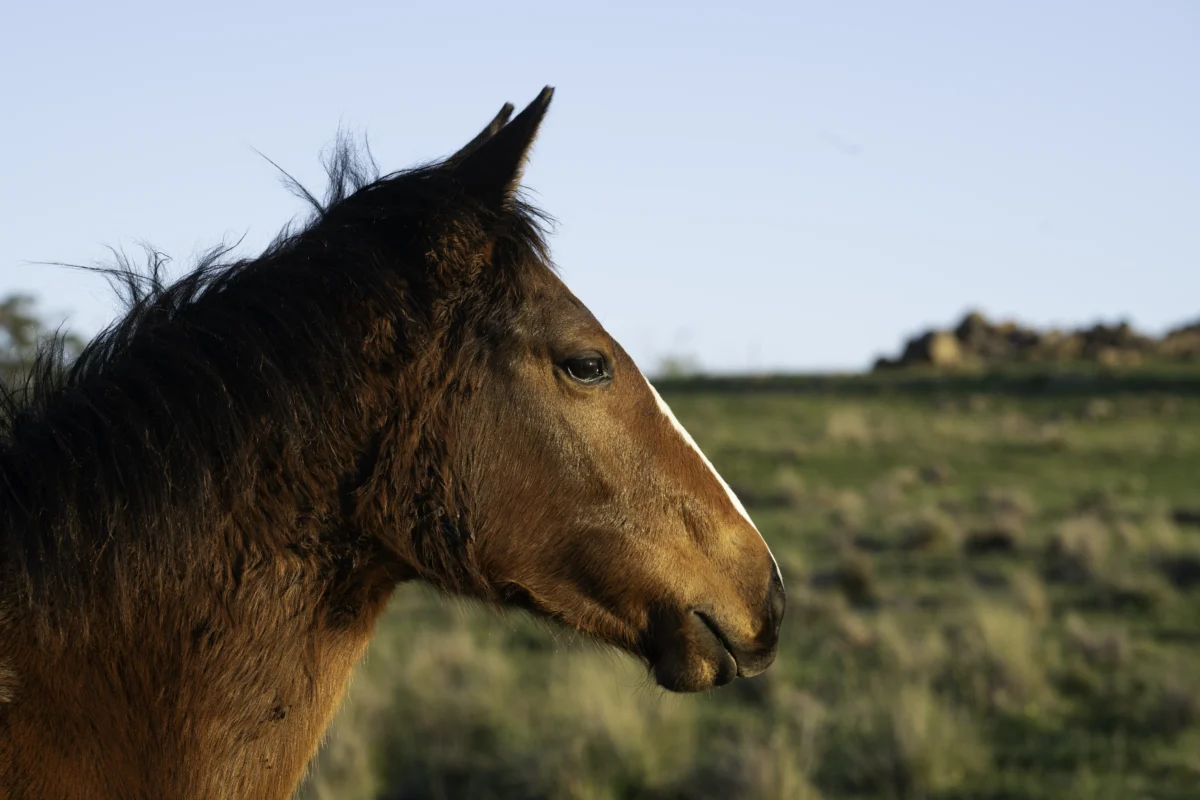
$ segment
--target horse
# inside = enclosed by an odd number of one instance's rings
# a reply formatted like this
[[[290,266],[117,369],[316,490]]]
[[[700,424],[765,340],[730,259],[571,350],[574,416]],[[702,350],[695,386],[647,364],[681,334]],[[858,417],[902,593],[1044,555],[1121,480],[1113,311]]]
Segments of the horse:
[[[167,280],[158,256],[147,270],[120,263],[107,272],[124,292],[128,310],[69,363],[51,353],[41,356],[23,390],[7,392],[0,448],[0,798],[286,798],[302,780],[382,610],[400,582],[423,581],[450,595],[520,609],[633,655],[670,692],[695,692],[758,674],[773,663],[786,602],[778,565],[745,509],[629,356],[558,277],[546,244],[548,218],[523,199],[521,174],[553,93],[549,86],[518,115],[509,103],[475,138],[443,160],[382,176],[369,155],[343,141],[325,161],[331,188],[323,201],[299,188],[314,212],[252,259],[215,250],[177,280]]]

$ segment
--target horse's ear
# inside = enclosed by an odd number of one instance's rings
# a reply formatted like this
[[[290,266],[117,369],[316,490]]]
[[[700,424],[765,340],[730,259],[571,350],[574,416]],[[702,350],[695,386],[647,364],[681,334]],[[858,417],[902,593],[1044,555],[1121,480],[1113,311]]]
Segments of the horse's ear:
[[[479,134],[455,153],[445,160],[446,165],[452,167],[459,164],[482,144],[492,138],[508,121],[515,109],[511,103],[505,103],[499,112]]]
[[[467,192],[486,205],[498,209],[509,203],[518,186],[525,162],[553,94],[553,87],[546,86],[535,100],[506,125],[503,121],[508,115],[504,109],[483,132],[447,161],[459,183]],[[512,106],[506,106],[510,114]]]

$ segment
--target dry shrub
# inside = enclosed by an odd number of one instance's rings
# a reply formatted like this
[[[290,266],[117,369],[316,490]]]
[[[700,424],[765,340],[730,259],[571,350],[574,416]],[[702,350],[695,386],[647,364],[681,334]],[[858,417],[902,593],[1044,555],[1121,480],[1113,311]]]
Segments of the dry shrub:
[[[1091,515],[1070,517],[1061,522],[1046,551],[1047,562],[1046,567],[1047,576],[1050,580],[1072,583],[1083,583],[1095,578],[1105,566],[1108,559],[1111,541],[1109,528],[1098,518]]]
[[[939,684],[961,699],[983,709],[1024,710],[1046,704],[1052,700],[1049,684],[1040,660],[1043,653],[1041,627],[1029,615],[1003,605],[976,601],[966,620],[946,630],[948,656],[940,676]]]
[[[817,698],[808,692],[784,685],[776,695],[776,712],[778,717],[786,719],[789,743],[795,753],[798,765],[806,775],[812,775],[817,763],[818,745],[829,715],[829,709]]]
[[[765,800],[821,800],[822,795],[809,778],[807,763],[811,763],[812,742],[806,743],[801,733],[798,737],[791,725],[776,724],[765,741],[751,735],[728,735],[708,745],[708,757],[698,760],[692,773],[669,796],[689,800],[725,800],[729,798],[761,798]],[[630,795],[623,793],[612,797],[625,797]]]
[[[952,415],[959,413],[960,409],[960,404],[953,399],[948,397],[939,397],[936,402],[935,407],[939,414]]]
[[[924,686],[910,685],[902,689],[892,710],[892,724],[897,751],[911,776],[911,784],[921,793],[937,793],[957,788],[987,773],[989,759],[984,740],[966,713],[949,707]]]
[[[652,690],[638,691],[638,685],[645,686],[645,677],[640,667],[614,653],[580,652],[559,653],[552,661],[545,699],[530,721],[536,730],[539,718],[548,717],[549,736],[543,735],[540,749],[553,740],[549,760],[554,774],[543,776],[543,786],[561,785],[568,776],[581,773],[594,776],[597,783],[608,782],[615,765],[620,780],[647,787],[662,787],[674,782],[687,768],[696,747],[695,706],[684,698]]]
[[[772,800],[820,800],[821,795],[810,780],[817,757],[817,749],[829,711],[814,695],[766,673],[767,681],[761,685],[766,696],[754,711],[753,722],[741,716],[726,718],[707,729],[700,743],[702,754],[693,754],[692,765],[685,775],[665,792],[649,793],[654,797],[676,797],[689,800],[715,800],[733,797],[751,797]],[[644,796],[642,787],[626,787],[617,797]],[[752,681],[737,681],[724,691],[729,691]]]
[[[1182,537],[1179,529],[1173,521],[1162,515],[1152,514],[1136,523],[1130,520],[1120,520],[1115,527],[1117,537],[1124,550],[1132,554],[1145,554],[1152,558],[1171,554],[1179,550]]]
[[[1172,589],[1160,575],[1123,569],[1111,571],[1092,582],[1087,593],[1080,600],[1081,607],[1090,609],[1126,613],[1151,613],[1172,601]]]
[[[878,582],[872,561],[863,553],[851,550],[843,556],[837,565],[830,569],[815,573],[812,580],[814,586],[818,588],[831,588],[839,590],[848,601],[857,606],[873,606],[879,601]]]
[[[850,699],[830,721],[817,775],[819,784],[839,796],[847,794],[869,794],[904,798],[959,791],[986,777],[991,761],[983,736],[966,713],[946,703],[923,684],[877,687]]]
[[[905,492],[903,487],[887,478],[872,482],[867,488],[866,493],[871,505],[883,512],[890,512],[901,506],[905,499]]]
[[[1141,528],[1131,520],[1121,519],[1114,522],[1112,526],[1113,542],[1123,553],[1139,553],[1145,550],[1146,546]]]
[[[1079,515],[1086,515],[1097,516],[1107,520],[1114,520],[1121,514],[1120,498],[1112,491],[1108,489],[1092,489],[1081,494],[1076,500],[1076,510]]]
[[[878,508],[886,510],[892,510],[901,506],[906,498],[908,492],[920,483],[920,477],[918,471],[911,467],[898,467],[871,483],[867,490],[867,494],[872,504]]]
[[[826,420],[825,431],[825,440],[837,445],[864,446],[871,444],[874,438],[872,429],[865,410],[856,406],[842,406],[829,412]]]
[[[977,497],[977,503],[981,511],[988,515],[1003,518],[1014,517],[1023,521],[1031,518],[1037,513],[1037,506],[1029,492],[1023,488],[1007,486],[990,486],[982,489]]]
[[[1166,396],[1158,399],[1154,408],[1154,412],[1161,415],[1173,417],[1178,415],[1181,405],[1181,398],[1174,396]]]
[[[866,517],[866,503],[859,493],[850,489],[834,489],[823,485],[811,494],[810,501],[814,507],[827,515],[831,524],[837,527],[855,527],[861,525]]]
[[[1124,629],[1112,627],[1102,627],[1090,625],[1080,615],[1071,613],[1064,622],[1064,641],[1069,653],[1080,655],[1089,665],[1107,668],[1116,668],[1125,665],[1130,660],[1131,648],[1128,636]]]
[[[1172,675],[1165,678],[1159,687],[1153,702],[1150,707],[1147,719],[1148,727],[1155,732],[1169,737],[1174,736],[1188,729],[1200,721],[1200,695],[1193,686],[1187,685],[1183,676]]]
[[[917,680],[936,672],[947,656],[945,639],[937,629],[923,625],[906,624],[900,617],[893,613],[880,613],[874,623],[874,644],[879,656],[880,665],[889,673],[902,675]]]
[[[1047,421],[1039,425],[1030,443],[1050,452],[1063,452],[1070,448],[1071,442],[1064,427],[1060,423]]]
[[[300,797],[308,799],[396,796],[497,798],[501,797],[612,799],[622,786],[638,786],[650,791],[666,791],[688,772],[696,752],[696,704],[649,688],[644,670],[631,660],[593,647],[521,654],[500,635],[475,629],[479,613],[438,626],[407,624],[392,611],[351,687],[349,700]]]
[[[808,491],[804,478],[794,469],[790,467],[783,467],[778,470],[773,480],[772,493],[780,505],[793,508],[799,508],[804,504]]]
[[[1089,422],[1095,422],[1108,419],[1114,416],[1116,409],[1114,402],[1108,398],[1091,398],[1084,405],[1080,414],[1082,419]]]
[[[1140,736],[1171,739],[1190,729],[1200,721],[1200,693],[1196,692],[1195,676],[1179,665],[1154,659],[1146,652],[1120,656],[1124,660],[1110,661],[1087,661],[1087,654],[1076,652],[1077,660],[1067,674],[1071,689],[1078,693],[1086,693],[1090,700],[1086,707],[1088,723],[1093,730],[1109,732],[1132,732]]]
[[[876,647],[877,643],[876,633],[870,625],[849,608],[837,618],[836,641],[837,648],[844,653],[860,654]]]
[[[902,550],[927,552],[948,550],[957,546],[962,534],[958,524],[952,517],[938,510],[928,508],[919,512],[901,526],[900,546]]]
[[[976,394],[972,394],[968,399],[967,406],[968,410],[974,413],[984,413],[991,409],[991,398],[986,395]]]
[[[857,663],[868,662],[875,658],[879,645],[875,629],[865,620],[848,607],[837,620],[837,626],[829,643],[833,651],[837,653],[842,660],[849,659]]]
[[[1024,413],[1020,411],[1010,409],[1002,412],[997,420],[997,424],[1001,440],[1017,445],[1027,445],[1037,443],[1040,438],[1040,426]]]
[[[998,519],[969,531],[963,539],[963,550],[967,555],[976,556],[999,554],[1016,554],[1024,535],[1024,527],[1016,517],[1008,519]]]
[[[942,486],[952,482],[954,475],[954,470],[947,464],[941,462],[927,465],[920,470],[919,475],[920,480],[924,483],[933,486]]]
[[[1019,610],[1023,612],[1037,626],[1043,626],[1050,620],[1051,605],[1043,581],[1031,571],[1023,569],[1015,572],[1009,578],[1009,588]]]
[[[874,645],[874,631],[850,608],[843,595],[823,593],[802,584],[789,589],[788,608],[784,620],[780,639],[792,643],[794,657],[808,663],[818,662],[831,653],[838,654],[852,653]]]
[[[896,467],[888,474],[887,481],[902,490],[906,491],[916,486],[921,480],[918,469],[908,466]]]

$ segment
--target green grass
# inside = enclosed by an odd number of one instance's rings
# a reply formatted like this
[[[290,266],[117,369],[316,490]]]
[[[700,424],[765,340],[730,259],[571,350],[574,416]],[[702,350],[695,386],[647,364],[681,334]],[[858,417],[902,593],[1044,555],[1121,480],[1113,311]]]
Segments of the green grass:
[[[743,497],[784,569],[790,602],[779,659],[765,675],[699,696],[673,697],[653,688],[637,664],[520,616],[461,606],[414,585],[397,594],[302,797],[337,798],[1194,798],[1200,795],[1200,529],[1173,522],[1175,510],[1200,507],[1200,379],[1175,371],[1120,376],[1085,371],[1051,380],[1029,373],[941,378],[917,375],[670,382],[663,392],[680,418]]]

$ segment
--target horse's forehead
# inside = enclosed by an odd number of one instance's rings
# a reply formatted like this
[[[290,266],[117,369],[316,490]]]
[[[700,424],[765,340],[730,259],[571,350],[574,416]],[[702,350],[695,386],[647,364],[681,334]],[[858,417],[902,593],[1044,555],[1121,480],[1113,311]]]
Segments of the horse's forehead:
[[[525,311],[538,327],[548,327],[560,330],[581,333],[590,332],[603,333],[604,329],[586,304],[576,296],[559,276],[548,268],[543,270],[536,270],[528,279]]]

